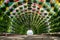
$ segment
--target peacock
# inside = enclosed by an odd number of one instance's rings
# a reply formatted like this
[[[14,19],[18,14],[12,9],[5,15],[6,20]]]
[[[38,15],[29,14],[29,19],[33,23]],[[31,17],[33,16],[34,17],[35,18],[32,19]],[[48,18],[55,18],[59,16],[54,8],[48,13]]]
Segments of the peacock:
[[[14,33],[14,34],[26,34],[27,30],[32,30],[34,34],[41,34],[41,33],[59,32],[60,31],[60,21],[59,20],[60,20],[60,5],[59,5],[60,3],[59,0],[56,0],[55,1],[54,0],[52,1],[52,0],[23,0],[23,1],[17,1],[17,2],[9,2],[9,3],[4,2],[3,4],[1,5],[1,7],[0,7],[0,15],[1,15],[1,18],[0,19],[1,20],[0,25],[2,25],[3,26],[4,24],[3,25],[1,24],[1,22],[3,23],[6,22],[6,21],[3,22],[4,19],[7,19],[7,23],[5,28],[8,28],[6,29],[6,32],[8,32],[8,33]],[[6,16],[4,17],[4,16]],[[8,25],[8,24],[10,24]],[[6,18],[5,18],[6,17]],[[3,28],[3,27],[2,28]],[[3,29],[4,30],[4,29]],[[2,31],[1,32],[2,32]]]

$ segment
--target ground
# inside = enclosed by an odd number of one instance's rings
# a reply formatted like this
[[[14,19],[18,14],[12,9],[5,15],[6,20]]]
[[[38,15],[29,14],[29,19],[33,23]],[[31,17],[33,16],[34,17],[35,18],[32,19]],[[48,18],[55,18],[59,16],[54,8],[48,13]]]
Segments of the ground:
[[[19,35],[7,36],[0,36],[0,40],[60,40],[60,37],[52,36],[50,36],[43,34],[39,35]]]

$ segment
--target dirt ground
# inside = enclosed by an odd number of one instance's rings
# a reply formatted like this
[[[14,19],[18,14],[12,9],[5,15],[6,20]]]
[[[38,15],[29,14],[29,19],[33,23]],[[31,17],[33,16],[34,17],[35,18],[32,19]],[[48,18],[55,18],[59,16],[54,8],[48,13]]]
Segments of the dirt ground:
[[[42,34],[40,35],[16,35],[4,36],[0,36],[0,40],[60,40],[60,37],[52,36],[50,36]]]

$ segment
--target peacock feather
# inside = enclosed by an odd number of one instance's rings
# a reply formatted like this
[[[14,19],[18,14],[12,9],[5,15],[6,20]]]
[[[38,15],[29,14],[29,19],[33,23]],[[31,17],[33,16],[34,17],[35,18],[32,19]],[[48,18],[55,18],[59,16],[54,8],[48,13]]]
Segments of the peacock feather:
[[[32,29],[34,33],[34,34],[40,34],[40,33],[48,33],[48,32],[59,32],[60,31],[60,21],[59,20],[60,20],[60,5],[57,3],[57,1],[59,2],[59,0],[55,1],[53,0],[52,2],[51,0],[23,0],[23,1],[11,2],[7,4],[5,3],[3,5],[1,5],[1,7],[0,7],[1,17],[0,20],[4,20],[4,18],[7,19],[8,22],[7,22],[7,24],[5,25],[10,24],[7,26],[8,28],[7,28],[7,32],[9,32],[9,33],[16,33],[16,34],[26,34],[26,33],[28,29]],[[2,16],[7,16],[8,18],[6,18]],[[8,21],[8,18],[9,18],[9,21]],[[4,23],[3,21],[1,22]],[[9,22],[9,23],[8,23]]]

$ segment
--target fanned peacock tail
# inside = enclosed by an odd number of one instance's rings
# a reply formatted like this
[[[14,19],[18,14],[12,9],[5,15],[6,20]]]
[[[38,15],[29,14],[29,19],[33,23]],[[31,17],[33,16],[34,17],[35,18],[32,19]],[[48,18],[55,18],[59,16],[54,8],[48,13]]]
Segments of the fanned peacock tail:
[[[7,3],[5,2],[1,5],[1,7],[0,7],[0,14],[1,16],[0,16],[0,25],[2,28],[1,30],[3,29],[3,31],[0,32],[4,32],[5,31],[5,32],[9,32],[9,33],[16,33],[16,34],[26,34],[26,32],[28,29],[32,29],[33,30],[34,34],[40,34],[40,33],[48,33],[48,32],[59,32],[60,31],[60,21],[59,21],[60,20],[60,5],[59,4],[60,4],[59,0],[54,1],[54,0],[41,0],[39,1],[39,0],[23,0],[24,1],[10,2],[10,3]],[[5,30],[4,30],[4,27],[5,27]],[[4,24],[4,23],[6,23]],[[5,25],[6,24],[6,26]],[[3,26],[4,25],[4,26]]]

